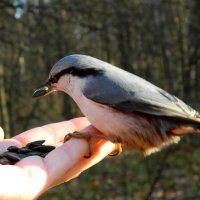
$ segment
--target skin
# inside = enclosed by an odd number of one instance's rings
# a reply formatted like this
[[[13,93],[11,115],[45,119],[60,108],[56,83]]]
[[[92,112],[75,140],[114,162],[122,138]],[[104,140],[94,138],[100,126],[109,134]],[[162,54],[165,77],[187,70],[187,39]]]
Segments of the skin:
[[[63,139],[66,134],[76,131],[84,131],[82,132],[91,131],[100,134],[99,132],[92,127],[86,118],[77,118],[71,120],[47,125],[29,130],[9,139],[4,139],[4,134],[2,129],[0,127],[0,153],[6,152],[7,147],[11,145],[19,146],[23,146],[32,141],[45,139],[45,144],[57,146],[57,148],[51,152],[44,158],[37,156],[28,157],[18,162],[14,165],[0,165],[0,200],[19,199],[37,199],[42,194],[50,188],[70,180],[78,176],[82,172],[100,161],[115,149],[115,145],[108,140],[95,138],[92,141],[94,153],[90,159],[85,159],[84,157],[88,152],[88,144],[86,140],[73,138],[63,144]]]

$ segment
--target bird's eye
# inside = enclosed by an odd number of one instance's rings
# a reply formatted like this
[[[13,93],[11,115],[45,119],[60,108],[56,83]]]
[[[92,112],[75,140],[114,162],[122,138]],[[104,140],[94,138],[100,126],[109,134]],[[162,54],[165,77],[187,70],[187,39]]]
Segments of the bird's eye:
[[[58,82],[58,77],[54,76],[56,77],[51,77],[50,80],[51,83],[55,83]]]
[[[72,74],[73,76],[74,70],[72,68],[69,72],[69,74]]]

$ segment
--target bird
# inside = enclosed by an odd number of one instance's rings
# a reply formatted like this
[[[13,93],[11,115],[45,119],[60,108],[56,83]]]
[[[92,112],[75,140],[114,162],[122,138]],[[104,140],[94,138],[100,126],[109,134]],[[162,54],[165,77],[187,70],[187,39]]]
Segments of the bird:
[[[160,150],[164,147],[179,141],[182,136],[189,134],[200,132],[200,113],[175,96],[171,94],[140,77],[106,62],[87,55],[73,54],[64,57],[54,64],[51,70],[47,81],[36,89],[32,96],[35,97],[45,96],[57,91],[62,91],[70,96],[75,102],[85,116],[97,130],[104,134],[102,135],[91,133],[73,133],[66,135],[66,141],[72,137],[83,138],[90,140],[92,136],[105,138],[116,144],[116,155],[122,151],[122,146],[125,146],[142,150],[145,156]],[[91,143],[88,142],[90,148],[88,157],[92,156],[92,150]]]

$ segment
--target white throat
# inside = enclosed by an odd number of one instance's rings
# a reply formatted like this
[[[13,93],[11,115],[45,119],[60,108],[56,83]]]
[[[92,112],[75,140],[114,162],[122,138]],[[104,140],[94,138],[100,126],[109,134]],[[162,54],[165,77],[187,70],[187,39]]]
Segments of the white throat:
[[[85,84],[85,80],[84,78],[80,78],[76,76],[68,75],[66,75],[61,77],[56,85],[56,90],[58,90],[62,91],[66,93],[73,98],[76,103],[76,101],[77,98],[81,98],[79,97],[82,96],[82,91]]]

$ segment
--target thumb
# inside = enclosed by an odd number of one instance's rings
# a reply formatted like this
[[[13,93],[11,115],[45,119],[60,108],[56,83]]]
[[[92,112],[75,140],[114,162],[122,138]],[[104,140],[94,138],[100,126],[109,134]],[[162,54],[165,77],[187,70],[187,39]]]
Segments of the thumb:
[[[4,138],[4,132],[1,126],[0,129],[0,140],[3,140]]]

